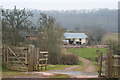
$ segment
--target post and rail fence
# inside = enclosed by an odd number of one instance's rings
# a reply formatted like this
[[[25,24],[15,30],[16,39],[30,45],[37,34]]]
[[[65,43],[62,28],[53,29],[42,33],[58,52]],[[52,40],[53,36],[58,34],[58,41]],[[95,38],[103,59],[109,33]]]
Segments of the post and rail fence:
[[[102,63],[102,67],[104,67],[104,69],[101,69],[101,74],[105,74],[103,75],[107,78],[120,78],[120,55],[113,55],[112,53],[108,53],[104,59],[103,57],[104,61]]]
[[[99,64],[98,62],[99,66],[98,77],[102,77],[111,78],[120,78],[120,55],[115,55],[111,53],[109,53],[105,56],[106,55],[102,55],[104,54],[98,50],[96,51],[98,55],[99,53]]]

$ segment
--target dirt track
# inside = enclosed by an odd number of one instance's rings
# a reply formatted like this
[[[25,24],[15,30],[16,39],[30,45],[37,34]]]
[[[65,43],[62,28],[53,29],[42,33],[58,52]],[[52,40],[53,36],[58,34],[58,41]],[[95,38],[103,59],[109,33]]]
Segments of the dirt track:
[[[89,60],[79,57],[79,60],[82,61],[84,66],[88,66],[87,65],[89,66],[83,71],[86,72],[94,72],[95,71],[95,67],[93,66]],[[68,54],[72,54],[65,49],[64,50],[64,53],[70,55]]]
[[[89,60],[79,57],[80,61],[84,62],[83,63],[83,65],[88,65],[88,67],[83,71],[86,72],[94,72],[95,71],[95,67],[93,66]]]

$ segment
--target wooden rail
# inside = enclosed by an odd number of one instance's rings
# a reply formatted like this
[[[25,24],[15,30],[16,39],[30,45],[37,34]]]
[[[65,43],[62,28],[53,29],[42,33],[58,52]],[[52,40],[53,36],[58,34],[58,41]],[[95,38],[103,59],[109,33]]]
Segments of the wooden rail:
[[[44,66],[46,71],[47,68],[47,64],[48,58],[48,52],[46,51],[41,51],[41,53],[40,51],[38,55],[37,53],[37,69],[39,72],[39,67],[41,67],[41,72]],[[40,65],[40,63],[41,63],[41,64]]]
[[[38,67],[41,67],[41,72],[42,70],[42,69],[44,66],[46,70],[47,68],[48,54],[48,52],[46,51],[39,51],[39,48],[35,48],[34,45],[29,45],[27,48],[27,49],[19,47],[11,47],[13,48],[7,47],[3,47],[3,62],[4,68],[7,61],[7,69],[18,70],[22,70],[23,68],[23,72],[25,70],[32,72],[33,71],[39,71],[40,68]]]
[[[120,78],[120,73],[119,75],[120,67],[120,55],[107,54],[106,65],[106,77],[109,78]]]
[[[17,57],[15,53],[8,47],[8,49],[16,58],[16,59],[20,60],[18,61],[20,62],[24,65],[26,64],[22,62],[24,61],[21,61],[19,57]],[[8,59],[9,59],[9,58],[8,57]]]

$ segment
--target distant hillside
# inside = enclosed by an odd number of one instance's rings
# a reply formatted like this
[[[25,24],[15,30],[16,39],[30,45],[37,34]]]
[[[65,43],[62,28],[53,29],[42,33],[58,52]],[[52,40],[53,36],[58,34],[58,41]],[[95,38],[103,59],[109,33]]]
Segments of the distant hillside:
[[[75,11],[77,10],[60,11],[53,10],[49,11],[44,11],[32,10],[33,14],[34,12],[34,17],[30,19],[34,22],[34,24],[38,25],[37,24],[37,22],[40,15],[39,13],[42,12],[46,13],[46,14],[51,16],[55,18],[57,22],[63,25],[63,27],[67,29],[68,30],[84,31],[89,30],[93,30],[97,27],[100,27],[106,30],[107,31],[117,32],[118,28],[118,11],[116,9],[112,10],[106,9],[95,9],[93,10],[79,10]]]

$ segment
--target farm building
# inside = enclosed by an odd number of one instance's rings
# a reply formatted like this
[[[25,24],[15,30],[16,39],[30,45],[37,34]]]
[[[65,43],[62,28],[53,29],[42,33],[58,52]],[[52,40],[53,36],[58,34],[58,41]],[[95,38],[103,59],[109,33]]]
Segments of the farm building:
[[[25,31],[20,31],[19,34],[20,35],[23,37],[27,40],[37,40],[37,39],[36,35],[38,34],[36,34],[32,31],[29,33]]]
[[[64,37],[65,37],[64,43],[71,44],[76,44],[80,45],[84,44],[88,44],[88,36],[84,33],[64,33]]]
[[[25,38],[29,40],[37,40],[37,37],[35,36],[26,36]]]

